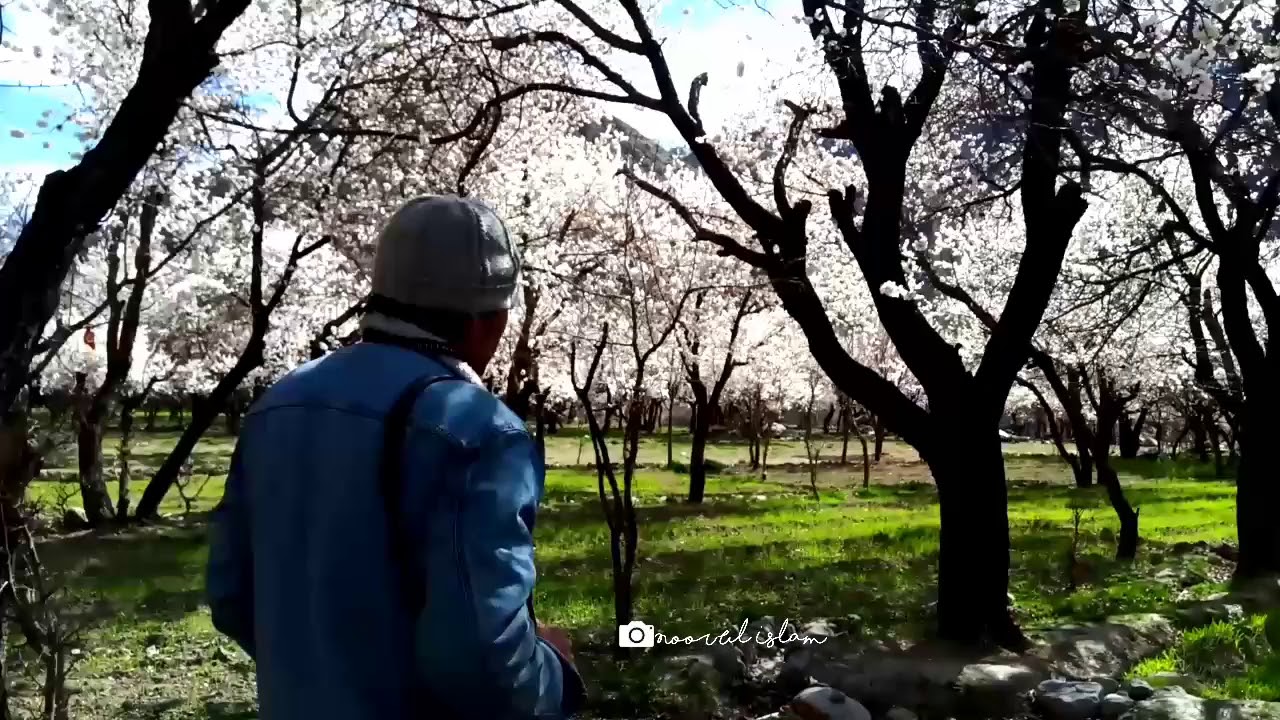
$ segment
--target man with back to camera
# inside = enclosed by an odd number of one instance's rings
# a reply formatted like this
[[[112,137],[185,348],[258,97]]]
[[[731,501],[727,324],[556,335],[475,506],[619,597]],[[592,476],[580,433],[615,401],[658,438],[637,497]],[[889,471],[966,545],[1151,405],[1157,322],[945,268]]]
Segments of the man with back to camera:
[[[498,215],[482,202],[448,196],[428,196],[408,202],[391,217],[379,235],[371,295],[361,324],[363,341],[302,366],[275,384],[245,417],[223,497],[212,520],[208,591],[214,625],[256,659],[260,714],[264,720],[457,718],[510,719],[569,717],[581,702],[582,686],[565,633],[536,623],[531,600],[535,577],[531,526],[543,489],[544,464],[523,422],[482,386],[480,378],[500,342],[518,287],[520,260]]]

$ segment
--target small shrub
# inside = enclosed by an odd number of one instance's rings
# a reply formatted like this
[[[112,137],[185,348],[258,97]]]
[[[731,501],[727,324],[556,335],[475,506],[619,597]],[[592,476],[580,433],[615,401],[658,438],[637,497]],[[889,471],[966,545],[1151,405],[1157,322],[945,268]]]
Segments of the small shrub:
[[[1244,669],[1247,658],[1253,654],[1248,646],[1247,632],[1239,625],[1234,623],[1216,622],[1187,632],[1183,635],[1180,651],[1182,669],[1204,678],[1221,680]]]
[[[1127,677],[1140,679],[1164,672],[1178,672],[1179,668],[1178,656],[1175,649],[1170,649],[1159,655],[1141,661],[1132,667]]]

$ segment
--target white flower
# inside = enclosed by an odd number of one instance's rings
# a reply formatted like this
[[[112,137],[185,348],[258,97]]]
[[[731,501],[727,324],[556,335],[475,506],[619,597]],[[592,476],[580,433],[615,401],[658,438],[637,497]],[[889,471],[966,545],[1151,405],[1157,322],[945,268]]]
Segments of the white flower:
[[[882,295],[893,298],[902,299],[906,299],[910,297],[910,291],[902,286],[891,281],[887,281],[881,284],[879,290]]]

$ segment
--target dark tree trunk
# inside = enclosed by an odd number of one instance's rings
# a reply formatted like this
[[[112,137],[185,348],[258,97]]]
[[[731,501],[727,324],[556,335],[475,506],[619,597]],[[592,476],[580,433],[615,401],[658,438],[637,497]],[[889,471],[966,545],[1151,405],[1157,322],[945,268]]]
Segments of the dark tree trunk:
[[[1139,535],[1139,514],[1130,504],[1125,496],[1118,477],[1108,461],[1100,460],[1098,464],[1098,481],[1106,490],[1109,501],[1117,515],[1120,525],[1116,554],[1116,560],[1132,561],[1136,558]]]
[[[1221,430],[1216,421],[1212,421],[1206,422],[1207,433],[1210,439],[1210,443],[1214,466],[1215,477],[1222,477],[1225,473],[1225,465],[1222,446],[1222,435]]]
[[[1202,411],[1197,409],[1192,416],[1188,417],[1188,423],[1192,436],[1192,448],[1199,462],[1208,463],[1210,459],[1207,428]]]
[[[883,452],[883,446],[885,438],[885,428],[879,416],[873,418],[874,446],[874,460],[877,464],[881,461]]]
[[[831,424],[837,411],[837,405],[833,402],[829,407],[828,411],[824,417],[822,426],[824,435],[829,435],[831,430]]]
[[[864,433],[855,420],[850,423],[860,443],[863,468],[863,488],[868,488],[870,484],[870,459],[867,439]]]
[[[159,410],[158,403],[152,401],[147,403],[146,412],[146,417],[144,431],[150,433],[156,431],[156,423]]]
[[[105,421],[105,399],[101,393],[90,394],[86,388],[87,378],[84,373],[77,373],[73,401],[75,410],[79,480],[85,516],[91,526],[99,527],[114,516],[111,502],[103,473],[102,444]]]
[[[1276,523],[1275,512],[1280,506],[1280,485],[1271,447],[1280,437],[1280,419],[1275,408],[1280,407],[1280,371],[1266,382],[1255,382],[1250,388],[1255,394],[1246,395],[1238,441],[1240,446],[1240,460],[1237,476],[1237,528],[1240,558],[1235,572],[1238,579],[1248,579],[1280,573],[1280,523]],[[1271,389],[1270,397],[1258,391]]]
[[[1076,486],[1080,488],[1087,488],[1092,486],[1094,482],[1094,459],[1086,438],[1077,437],[1076,442],[1077,447],[1076,460],[1072,467]]]
[[[695,425],[691,437],[691,444],[689,474],[690,480],[688,502],[693,503],[702,503],[704,499],[706,480],[706,469],[705,452],[710,426],[710,415],[704,407],[698,414],[699,420]]]
[[[104,424],[102,419],[81,418],[78,422],[77,439],[81,494],[86,517],[91,526],[98,527],[112,519],[114,514],[103,471],[102,447]]]
[[[1141,436],[1148,412],[1148,408],[1144,407],[1139,412],[1135,421],[1131,423],[1127,413],[1119,418],[1117,445],[1121,459],[1133,459],[1138,456],[1141,444]]]
[[[1003,457],[999,437],[993,430],[986,439],[959,432],[944,440],[925,458],[935,479],[939,496],[940,530],[938,581],[938,625],[941,636],[971,646],[987,639],[1010,648],[1025,647],[1025,640],[1012,619],[1008,602],[1009,545],[1007,499]],[[957,417],[953,423],[942,422],[943,427],[962,428],[969,420]]]

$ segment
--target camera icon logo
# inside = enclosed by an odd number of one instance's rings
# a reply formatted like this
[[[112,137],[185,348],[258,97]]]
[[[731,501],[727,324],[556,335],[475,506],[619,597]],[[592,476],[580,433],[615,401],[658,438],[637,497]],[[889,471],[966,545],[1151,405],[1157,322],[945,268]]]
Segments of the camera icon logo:
[[[625,648],[653,648],[655,644],[655,633],[654,626],[634,619],[632,622],[618,626],[618,646]]]

